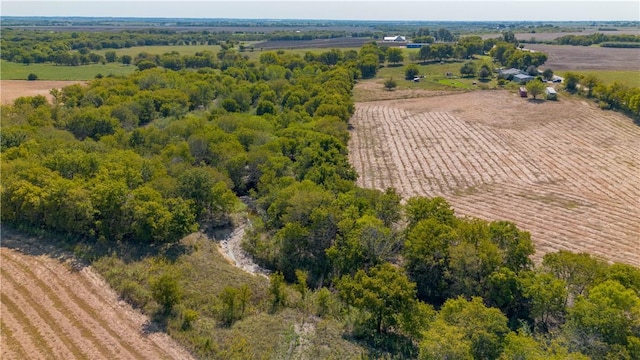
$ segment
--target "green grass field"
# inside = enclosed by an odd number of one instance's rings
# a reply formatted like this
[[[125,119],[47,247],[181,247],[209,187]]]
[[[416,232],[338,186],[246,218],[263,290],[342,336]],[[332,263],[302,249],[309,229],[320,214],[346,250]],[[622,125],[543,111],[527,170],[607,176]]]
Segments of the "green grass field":
[[[610,70],[606,70],[602,71],[570,71],[582,75],[593,74],[603,82],[607,84],[611,84],[615,82],[621,83],[631,87],[640,87],[640,71],[632,71]],[[560,72],[559,75],[563,77],[565,72]]]
[[[377,72],[376,79],[383,80],[391,77],[396,81],[399,89],[447,90],[452,90],[456,89],[465,90],[473,89],[478,87],[478,85],[473,85],[474,81],[478,84],[483,84],[489,87],[496,87],[496,80],[481,82],[475,77],[462,78],[460,74],[460,69],[462,62],[431,63],[425,65],[418,64],[420,70],[419,75],[426,76],[418,82],[410,81],[404,79],[405,68],[410,63],[406,60],[403,66],[386,66]],[[446,73],[452,73],[453,76],[447,77]]]
[[[109,51],[115,51],[118,56],[127,55],[135,57],[139,54],[145,52],[150,54],[159,55],[175,51],[183,55],[193,55],[198,52],[209,51],[216,52],[217,54],[221,47],[217,45],[186,45],[182,46],[176,45],[172,45],[168,46],[140,46],[118,49],[106,49],[94,51],[96,53],[102,55]]]
[[[329,48],[302,48],[300,49],[281,49],[285,51],[285,54],[296,54],[302,57],[308,52],[318,54],[332,50]],[[250,60],[255,60],[259,59],[259,56],[264,52],[275,52],[279,50],[264,50],[254,49],[254,51],[247,50],[241,54],[248,56]],[[359,51],[360,48],[338,48],[343,52],[351,50]]]
[[[0,63],[0,79],[7,80],[26,80],[28,75],[31,73],[37,74],[39,80],[89,80],[94,79],[97,74],[101,74],[105,76],[112,74],[118,76],[132,74],[137,68],[132,65],[126,66],[121,64],[109,63],[104,65],[98,64],[75,66],[62,66],[51,64],[35,64],[25,65],[2,60]]]

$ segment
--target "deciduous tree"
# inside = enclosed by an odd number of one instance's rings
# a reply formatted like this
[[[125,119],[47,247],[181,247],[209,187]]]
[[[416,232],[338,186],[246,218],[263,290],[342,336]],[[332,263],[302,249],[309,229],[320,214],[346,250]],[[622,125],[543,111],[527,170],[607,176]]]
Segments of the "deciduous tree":
[[[416,306],[415,293],[415,284],[409,281],[401,270],[388,263],[384,263],[366,271],[360,270],[353,276],[343,276],[336,285],[341,297],[349,305],[365,311],[369,317],[365,325],[378,334],[387,333],[402,324],[402,316],[411,316]]]
[[[475,76],[476,72],[476,67],[474,62],[470,61],[466,61],[462,66],[460,69],[460,73],[465,77],[470,76],[468,77],[472,77]]]
[[[403,51],[401,48],[395,47],[391,47],[387,49],[386,56],[388,61],[393,64],[397,64],[403,61],[404,61],[404,56]]]
[[[543,83],[539,81],[534,79],[534,80],[529,81],[526,86],[528,93],[532,95],[535,100],[537,96],[541,95],[544,91],[545,87]]]
[[[415,64],[409,64],[405,69],[405,79],[408,80],[412,80],[417,76],[418,76],[420,71],[418,66]]]

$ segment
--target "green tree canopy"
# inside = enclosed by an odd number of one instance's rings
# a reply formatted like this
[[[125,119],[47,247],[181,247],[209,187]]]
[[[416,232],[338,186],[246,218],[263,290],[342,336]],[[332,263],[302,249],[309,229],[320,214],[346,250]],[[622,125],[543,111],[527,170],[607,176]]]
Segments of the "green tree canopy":
[[[475,76],[477,69],[476,71],[476,66],[474,62],[470,61],[466,61],[460,68],[460,72],[464,77],[468,76],[472,77]]]
[[[364,311],[369,315],[365,325],[378,334],[387,333],[398,326],[402,331],[402,317],[410,317],[418,304],[415,299],[415,284],[409,281],[402,271],[389,263],[384,263],[372,268],[368,271],[360,270],[353,276],[343,276],[336,285],[341,297],[349,305]]]
[[[405,69],[405,79],[409,80],[413,80],[416,76],[418,76],[420,71],[418,66],[415,64],[409,64],[411,65],[407,65]]]
[[[536,97],[540,95],[544,92],[545,86],[542,82],[536,80],[532,80],[527,83],[526,88],[528,92],[528,93],[532,95],[535,100],[537,98]]]

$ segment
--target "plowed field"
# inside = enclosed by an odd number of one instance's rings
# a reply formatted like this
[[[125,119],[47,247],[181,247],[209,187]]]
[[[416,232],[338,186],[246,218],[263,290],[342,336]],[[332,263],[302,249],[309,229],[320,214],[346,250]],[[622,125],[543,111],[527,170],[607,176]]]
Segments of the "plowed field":
[[[628,118],[614,112],[603,111],[577,99],[563,97],[560,101],[533,102],[506,91],[478,91],[469,93],[414,99],[356,103],[356,113],[351,120],[350,160],[359,174],[359,185],[379,189],[394,187],[406,198],[417,195],[446,197],[458,214],[493,220],[503,219],[515,222],[521,228],[530,232],[537,249],[536,260],[546,253],[562,249],[578,252],[587,252],[610,260],[640,266],[640,128]]]
[[[0,80],[0,100],[2,105],[10,104],[19,97],[26,96],[32,96],[43,95],[50,101],[52,101],[52,96],[48,93],[51,89],[64,87],[79,83],[81,84],[86,82],[80,81],[37,81],[15,80]]]
[[[146,317],[118,299],[116,295],[103,280],[88,267],[75,268],[47,255],[31,255],[3,246],[0,250],[0,336],[0,356],[3,360],[20,359],[191,359],[191,355],[178,345],[167,334],[153,330]],[[3,242],[7,240],[3,230]]]

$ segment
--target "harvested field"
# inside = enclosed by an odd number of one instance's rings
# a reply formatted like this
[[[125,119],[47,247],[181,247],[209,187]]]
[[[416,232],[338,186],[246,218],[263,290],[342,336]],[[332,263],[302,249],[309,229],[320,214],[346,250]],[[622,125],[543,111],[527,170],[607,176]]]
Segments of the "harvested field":
[[[523,41],[529,41],[532,39],[539,41],[551,41],[561,37],[570,35],[587,36],[599,32],[608,35],[620,35],[625,34],[636,35],[640,35],[640,30],[628,28],[626,28],[616,31],[597,31],[597,29],[589,29],[584,31],[568,32],[553,32],[521,33],[515,33],[516,39]],[[483,40],[484,39],[501,37],[502,33],[494,33],[492,34],[486,34],[482,35]]]
[[[79,83],[86,83],[82,81],[37,81],[15,80],[0,80],[0,92],[2,105],[11,104],[17,97],[44,95],[50,101],[52,101],[52,97],[49,93],[50,89],[59,88]]]
[[[425,98],[357,103],[351,123],[350,160],[360,175],[359,186],[381,189],[394,186],[405,198],[418,195],[446,197],[458,214],[492,220],[510,220],[531,234],[537,250],[535,258],[538,262],[544,254],[562,249],[577,252],[587,252],[610,260],[640,266],[640,181],[640,128],[628,118],[613,112],[602,111],[578,99],[564,98],[556,102],[536,102],[519,98],[517,94],[504,91],[478,91],[468,93]]]
[[[171,339],[167,334],[155,329],[146,317],[118,299],[117,294],[90,268],[81,266],[46,255],[47,251],[26,244],[20,236],[8,233],[3,228],[2,245],[0,249],[0,267],[2,282],[0,294],[0,312],[2,321],[0,328],[0,358],[7,359],[192,359],[191,355]],[[8,242],[22,250],[7,247]]]
[[[549,59],[544,63],[544,68],[550,68],[555,71],[562,70],[631,70],[640,71],[640,48],[608,48],[589,46],[591,47],[562,45],[526,44],[526,48],[547,53]]]

